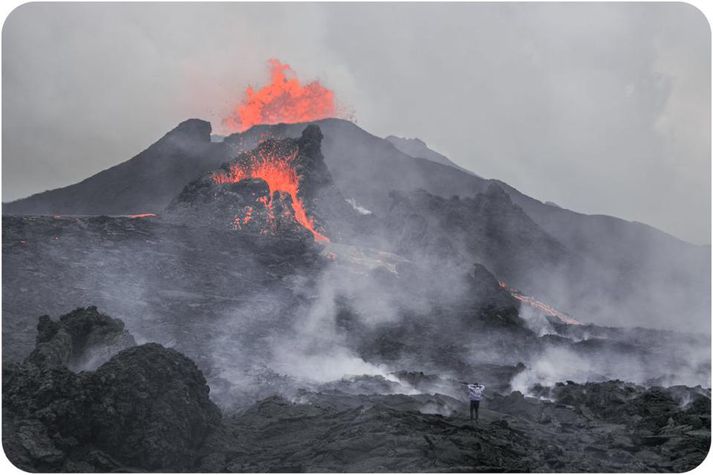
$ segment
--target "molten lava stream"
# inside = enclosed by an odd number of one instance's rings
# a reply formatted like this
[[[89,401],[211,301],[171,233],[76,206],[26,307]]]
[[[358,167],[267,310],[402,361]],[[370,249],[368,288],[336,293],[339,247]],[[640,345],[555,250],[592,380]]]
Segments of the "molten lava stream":
[[[213,179],[216,184],[236,183],[247,178],[258,178],[266,181],[271,196],[277,191],[287,193],[291,197],[295,220],[311,232],[316,241],[329,242],[328,238],[316,230],[313,219],[307,215],[303,201],[298,197],[299,185],[299,177],[292,167],[292,163],[297,155],[296,151],[284,157],[280,157],[273,153],[261,151],[257,156],[251,157],[250,162],[242,168],[239,164],[232,164],[228,173],[221,172],[213,175]],[[266,204],[272,212],[272,201]]]

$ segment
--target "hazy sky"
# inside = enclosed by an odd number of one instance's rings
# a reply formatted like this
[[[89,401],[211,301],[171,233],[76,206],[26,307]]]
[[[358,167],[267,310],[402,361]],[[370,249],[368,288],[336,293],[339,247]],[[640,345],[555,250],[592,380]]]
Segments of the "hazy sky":
[[[702,14],[686,4],[403,4],[389,5],[269,4],[27,4],[14,11],[5,22],[2,47],[3,95],[3,202],[72,183],[132,157],[187,117],[205,118],[216,128],[249,83],[259,85],[268,79],[266,60],[272,56],[290,64],[301,79],[318,79],[334,90],[339,101],[353,109],[358,125],[375,134],[420,137],[436,150],[482,176],[501,179],[533,197],[582,212],[609,214],[650,224],[694,243],[710,243],[710,28]]]

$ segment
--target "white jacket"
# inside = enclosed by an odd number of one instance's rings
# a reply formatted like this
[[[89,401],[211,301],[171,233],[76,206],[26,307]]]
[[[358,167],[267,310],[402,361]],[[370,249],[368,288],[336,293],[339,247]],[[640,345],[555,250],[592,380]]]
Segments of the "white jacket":
[[[467,386],[469,398],[472,401],[480,401],[482,397],[482,393],[486,387],[482,384],[478,385],[472,384],[468,384]]]

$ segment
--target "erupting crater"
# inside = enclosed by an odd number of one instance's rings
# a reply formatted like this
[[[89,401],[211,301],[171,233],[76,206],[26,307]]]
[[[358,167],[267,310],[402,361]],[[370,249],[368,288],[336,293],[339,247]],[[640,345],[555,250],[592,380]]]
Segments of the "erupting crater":
[[[185,186],[166,208],[163,217],[165,221],[196,227],[211,227],[217,229],[228,229],[251,235],[259,234],[281,238],[295,238],[312,240],[323,243],[341,239],[345,223],[355,213],[336,187],[321,152],[322,133],[318,125],[310,124],[305,127],[298,138],[269,138],[258,143],[253,150],[241,152],[221,165]]]
[[[302,226],[310,231],[316,241],[329,242],[328,238],[316,230],[314,219],[308,216],[304,201],[299,195],[300,177],[295,168],[295,162],[300,151],[295,146],[287,150],[281,150],[282,147],[277,146],[277,142],[265,141],[262,147],[248,154],[247,159],[229,164],[228,171],[224,170],[213,173],[211,177],[214,183],[218,185],[235,184],[251,179],[259,179],[265,182],[269,191],[268,196],[263,196],[257,199],[268,211],[268,225],[272,225],[275,219],[274,198],[276,193],[284,193],[290,197],[295,220]],[[246,206],[242,213],[235,216],[233,223],[235,229],[240,229],[246,224],[253,220],[254,207]]]

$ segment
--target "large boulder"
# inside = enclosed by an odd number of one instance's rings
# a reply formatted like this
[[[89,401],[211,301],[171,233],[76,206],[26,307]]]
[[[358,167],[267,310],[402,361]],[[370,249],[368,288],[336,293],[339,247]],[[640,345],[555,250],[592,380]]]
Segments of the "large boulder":
[[[132,342],[133,338],[124,329],[122,322],[100,314],[92,307],[76,310],[55,322],[44,316],[40,319],[36,350],[23,362],[3,365],[3,445],[8,458],[24,471],[109,471],[135,469],[146,471],[183,471],[192,469],[202,455],[201,449],[210,433],[221,427],[221,413],[209,398],[209,388],[203,375],[193,362],[179,352],[154,343],[126,348],[112,357],[95,371],[74,372],[67,365],[86,354],[86,349]]]
[[[220,411],[209,399],[209,388],[203,375],[192,361],[180,353],[155,343],[151,343],[124,350],[101,367],[90,377],[94,396],[90,412],[96,445],[110,452],[115,457],[131,465],[150,470],[189,468],[197,455],[197,451],[210,430],[221,421]]]

